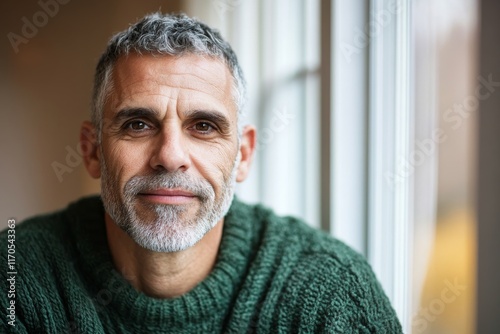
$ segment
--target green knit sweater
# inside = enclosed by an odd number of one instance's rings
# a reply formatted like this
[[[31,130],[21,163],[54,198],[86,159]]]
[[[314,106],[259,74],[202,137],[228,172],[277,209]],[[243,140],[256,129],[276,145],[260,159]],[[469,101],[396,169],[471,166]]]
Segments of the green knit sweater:
[[[305,333],[402,333],[401,328],[394,311],[366,261],[347,246],[323,233],[313,229],[297,219],[278,217],[265,207],[246,205],[235,199],[225,219],[222,240],[216,264],[209,276],[185,295],[171,299],[156,299],[137,291],[114,269],[107,243],[104,221],[104,210],[100,197],[89,197],[72,204],[63,211],[31,219],[16,226],[15,249],[17,275],[15,285],[16,327],[9,326],[5,311],[10,302],[6,293],[0,293],[0,299],[4,313],[1,323],[3,330],[24,333]],[[7,230],[0,233],[2,261],[5,269],[7,262]],[[2,270],[2,281],[6,282],[6,270]]]

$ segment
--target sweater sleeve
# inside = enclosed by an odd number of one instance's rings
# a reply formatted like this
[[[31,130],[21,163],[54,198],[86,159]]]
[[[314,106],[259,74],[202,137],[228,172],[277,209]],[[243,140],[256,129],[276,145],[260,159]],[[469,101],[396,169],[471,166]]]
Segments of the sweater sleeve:
[[[356,254],[348,260],[342,260],[329,254],[306,254],[296,267],[285,290],[283,297],[288,307],[280,312],[280,323],[293,325],[292,332],[307,333],[386,333],[395,334],[402,333],[402,329],[395,312],[368,264],[362,257]]]

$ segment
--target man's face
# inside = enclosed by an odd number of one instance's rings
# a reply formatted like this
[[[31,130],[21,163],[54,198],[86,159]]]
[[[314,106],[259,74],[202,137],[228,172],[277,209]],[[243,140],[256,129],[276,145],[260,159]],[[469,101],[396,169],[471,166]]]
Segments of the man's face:
[[[142,247],[155,251],[170,252],[183,250],[195,244],[226,214],[233,197],[233,188],[238,165],[238,151],[237,113],[232,93],[233,78],[226,65],[215,59],[194,55],[187,55],[179,57],[130,55],[119,60],[114,68],[111,94],[105,106],[101,145],[99,149],[102,195],[107,214]]]

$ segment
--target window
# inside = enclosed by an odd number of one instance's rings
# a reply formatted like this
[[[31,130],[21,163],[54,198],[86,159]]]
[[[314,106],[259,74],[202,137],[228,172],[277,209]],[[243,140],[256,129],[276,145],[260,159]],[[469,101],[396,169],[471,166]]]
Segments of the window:
[[[455,49],[449,45],[450,54],[442,54],[441,34],[446,24],[459,19],[470,44],[475,27],[475,0],[461,0],[450,5],[449,1],[417,1],[379,0],[350,1],[332,0],[273,1],[217,0],[210,1],[190,0],[188,12],[219,28],[236,50],[248,79],[249,99],[245,120],[258,126],[260,138],[253,174],[238,190],[239,196],[248,201],[265,203],[281,214],[300,216],[313,226],[324,229],[366,256],[396,310],[406,332],[422,333],[441,324],[437,321],[423,328],[419,315],[429,302],[421,296],[436,247],[434,243],[442,202],[443,181],[455,179],[446,176],[443,167],[450,165],[449,155],[442,152],[458,152],[441,141],[447,130],[441,126],[444,109],[443,86],[438,79],[451,80],[438,69],[448,61]],[[462,70],[474,74],[470,53]],[[469,317],[468,327],[472,325],[472,311],[459,311],[460,318]],[[469,79],[466,75],[454,84],[459,85]]]

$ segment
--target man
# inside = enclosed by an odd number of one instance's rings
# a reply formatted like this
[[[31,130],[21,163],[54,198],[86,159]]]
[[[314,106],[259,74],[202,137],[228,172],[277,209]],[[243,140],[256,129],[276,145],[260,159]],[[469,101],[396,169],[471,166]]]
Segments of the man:
[[[152,14],[112,38],[97,66],[92,107],[92,121],[82,124],[81,143],[86,168],[92,177],[101,179],[102,197],[83,198],[60,212],[31,219],[16,228],[17,269],[15,329],[22,333],[218,333],[272,332],[385,333],[401,333],[401,327],[389,302],[364,259],[341,243],[295,219],[278,217],[261,206],[248,206],[233,197],[234,184],[246,179],[255,149],[256,131],[252,126],[241,127],[239,114],[244,100],[244,80],[234,52],[217,32],[188,16]],[[3,325],[8,330],[15,327],[3,316]],[[6,309],[11,301],[2,293],[2,304]],[[2,244],[7,238],[7,232],[2,232]]]

